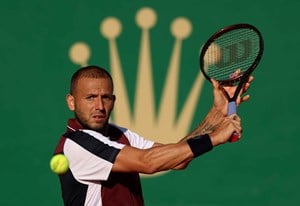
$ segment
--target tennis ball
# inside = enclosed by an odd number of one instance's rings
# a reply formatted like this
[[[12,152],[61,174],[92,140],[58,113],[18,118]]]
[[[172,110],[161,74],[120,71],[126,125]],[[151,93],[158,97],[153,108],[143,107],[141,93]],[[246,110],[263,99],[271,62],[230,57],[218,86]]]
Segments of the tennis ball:
[[[69,167],[69,163],[68,160],[65,155],[61,154],[57,154],[53,156],[50,161],[50,167],[53,172],[60,175],[61,174],[62,174],[66,173]]]

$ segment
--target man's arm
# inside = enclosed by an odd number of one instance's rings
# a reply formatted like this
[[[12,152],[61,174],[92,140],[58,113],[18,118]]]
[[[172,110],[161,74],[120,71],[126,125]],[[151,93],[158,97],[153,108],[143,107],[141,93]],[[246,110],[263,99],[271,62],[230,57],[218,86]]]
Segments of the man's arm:
[[[208,134],[214,131],[221,123],[225,118],[226,117],[223,113],[219,111],[214,107],[212,107],[208,114],[207,114],[205,118],[192,132],[182,139],[179,141],[186,141],[186,140],[196,136],[207,134]]]
[[[241,124],[239,116],[233,115],[227,118],[227,107],[228,101],[223,93],[223,89],[225,89],[229,94],[234,93],[235,88],[222,88],[219,85],[216,81],[212,80],[213,84],[213,90],[214,100],[212,108],[205,118],[203,122],[200,123],[198,127],[176,144],[164,144],[155,143],[152,148],[145,150],[140,150],[132,147],[126,146],[120,151],[113,166],[113,171],[124,172],[137,172],[149,174],[161,171],[173,169],[184,169],[197,154],[195,153],[201,154],[210,150],[209,145],[203,145],[203,142],[197,140],[197,136],[205,134],[209,134],[209,141],[213,147],[227,142],[234,131],[241,135]],[[253,77],[251,76],[241,92],[237,100],[237,104],[239,104],[246,101],[251,97],[248,95],[241,97],[248,89],[250,87],[250,83],[253,81]]]
[[[181,143],[169,144],[153,147],[149,149],[143,150],[138,149],[129,146],[125,146],[119,153],[113,166],[112,170],[120,172],[136,172],[148,174],[152,174],[157,172],[171,169],[175,168],[182,163],[187,161],[191,161],[193,158],[193,154],[191,150],[186,142]]]
[[[181,141],[177,143],[161,145],[158,145],[149,149],[143,150],[135,148],[129,146],[125,146],[118,154],[114,163],[112,170],[116,172],[136,172],[150,174],[162,171],[173,169],[181,169],[185,168],[190,161],[197,156],[206,152],[212,149],[212,147],[222,144],[228,141],[234,131],[238,132],[240,134],[241,130],[240,119],[236,116],[231,116],[225,118],[213,132],[200,138],[192,138],[188,141]]]

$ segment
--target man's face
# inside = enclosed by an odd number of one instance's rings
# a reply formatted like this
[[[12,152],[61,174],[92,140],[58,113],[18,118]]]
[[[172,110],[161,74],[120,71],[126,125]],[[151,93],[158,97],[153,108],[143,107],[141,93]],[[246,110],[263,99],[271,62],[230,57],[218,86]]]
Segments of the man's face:
[[[75,116],[84,128],[104,132],[103,130],[109,120],[110,114],[113,109],[115,100],[115,96],[113,94],[113,87],[110,79],[106,78],[80,78],[77,83],[76,88],[73,95],[67,95],[67,102],[70,110],[74,112]]]

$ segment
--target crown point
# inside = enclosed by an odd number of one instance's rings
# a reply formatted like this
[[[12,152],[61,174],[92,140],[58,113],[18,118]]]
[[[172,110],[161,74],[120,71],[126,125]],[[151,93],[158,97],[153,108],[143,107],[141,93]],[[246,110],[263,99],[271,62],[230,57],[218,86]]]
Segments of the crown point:
[[[149,29],[155,25],[157,17],[155,12],[152,8],[148,7],[144,7],[137,12],[136,17],[136,22],[138,25],[139,26],[144,29]]]
[[[215,43],[212,43],[208,48],[204,56],[204,61],[207,65],[208,66],[212,65],[213,64],[217,64],[221,59],[222,53],[221,49],[219,45]]]
[[[86,65],[90,57],[90,50],[87,44],[86,44],[82,42],[77,42],[72,45],[69,51],[69,56],[71,60],[73,63],[81,65],[81,66]]]
[[[176,38],[183,39],[187,38],[191,33],[192,29],[192,25],[190,21],[186,18],[182,17],[177,17],[172,23],[171,28],[171,32]]]
[[[107,17],[105,20],[104,19],[100,25],[100,32],[104,37],[109,39],[113,39],[119,36],[121,32],[122,28],[120,21],[116,18],[114,17]]]

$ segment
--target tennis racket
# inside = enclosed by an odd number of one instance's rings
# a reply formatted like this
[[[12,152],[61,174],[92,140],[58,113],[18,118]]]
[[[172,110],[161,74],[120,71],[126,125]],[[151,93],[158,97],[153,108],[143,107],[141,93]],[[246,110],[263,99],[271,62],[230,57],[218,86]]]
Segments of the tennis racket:
[[[228,100],[228,116],[237,112],[237,107],[236,100],[243,86],[247,81],[250,75],[257,66],[262,56],[264,49],[264,45],[262,36],[259,30],[254,26],[247,24],[235,24],[223,28],[212,35],[206,42],[202,48],[199,60],[200,68],[206,79],[211,82],[211,78],[219,82],[220,86],[236,86],[235,94],[231,96],[224,90],[225,95]],[[239,139],[238,135],[235,131],[229,141],[234,142]]]

